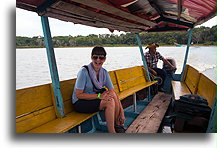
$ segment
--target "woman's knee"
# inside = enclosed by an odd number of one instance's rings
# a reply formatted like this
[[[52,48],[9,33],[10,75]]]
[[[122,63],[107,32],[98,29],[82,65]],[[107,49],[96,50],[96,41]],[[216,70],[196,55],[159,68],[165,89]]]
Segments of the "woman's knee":
[[[115,107],[115,103],[114,99],[109,100],[111,101],[106,101],[106,108],[114,108]]]

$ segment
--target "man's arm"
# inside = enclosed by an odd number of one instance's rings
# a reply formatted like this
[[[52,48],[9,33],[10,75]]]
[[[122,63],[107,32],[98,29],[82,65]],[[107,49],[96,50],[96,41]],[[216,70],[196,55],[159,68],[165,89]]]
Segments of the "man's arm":
[[[176,67],[172,65],[169,61],[164,58],[162,58],[162,61],[169,66],[174,70],[176,70]]]

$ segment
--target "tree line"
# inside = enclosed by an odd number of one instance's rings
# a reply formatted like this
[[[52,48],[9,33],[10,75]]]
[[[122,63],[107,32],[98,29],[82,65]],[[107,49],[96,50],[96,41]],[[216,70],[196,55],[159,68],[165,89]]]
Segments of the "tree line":
[[[101,34],[99,35],[91,34],[87,36],[80,36],[82,35],[76,36],[56,36],[52,37],[53,45],[55,47],[72,47],[93,46],[97,45],[108,46],[132,46],[137,45],[137,42],[134,33],[128,33],[124,34],[117,35],[113,34]],[[161,45],[173,45],[177,43],[180,44],[187,44],[188,34],[190,34],[186,31],[182,32],[168,32],[146,33],[140,33],[140,37],[142,42],[142,44],[147,44],[153,42],[155,42]],[[192,43],[194,44],[211,45],[215,45],[216,39],[216,26],[211,27],[205,27],[203,26],[198,28],[194,28],[192,38]],[[17,36],[16,39],[16,47],[19,48],[27,48],[32,47],[36,48],[41,47],[45,47],[44,43],[44,39],[42,36],[26,37]]]

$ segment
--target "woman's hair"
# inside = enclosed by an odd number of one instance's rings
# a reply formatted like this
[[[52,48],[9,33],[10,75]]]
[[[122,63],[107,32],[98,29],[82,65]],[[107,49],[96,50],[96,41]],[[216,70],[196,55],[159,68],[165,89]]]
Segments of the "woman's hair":
[[[93,48],[91,54],[91,56],[96,55],[102,55],[106,56],[107,53],[106,52],[104,48],[100,46],[97,46]]]

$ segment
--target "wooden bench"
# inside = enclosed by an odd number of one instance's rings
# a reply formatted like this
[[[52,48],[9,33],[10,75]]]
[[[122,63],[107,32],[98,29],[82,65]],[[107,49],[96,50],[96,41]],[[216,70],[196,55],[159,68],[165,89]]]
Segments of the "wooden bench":
[[[172,95],[162,93],[158,93],[152,100],[148,105],[140,114],[134,121],[127,130],[126,133],[157,133],[162,121],[165,114],[167,110],[171,100]]]
[[[216,84],[203,74],[200,73],[194,68],[189,65],[187,65],[185,71],[184,77],[184,81],[183,82],[177,81],[173,81],[172,84],[173,92],[175,101],[176,100],[178,100],[180,96],[187,94],[196,94],[201,96],[207,99],[208,103],[209,106],[212,107],[216,94]]]
[[[192,67],[188,65],[187,66],[185,70],[184,82],[174,81],[172,83],[174,98],[176,100],[177,100],[181,97],[180,96],[188,94],[196,94],[203,97],[207,99],[208,103],[208,106],[213,109],[213,111],[215,110],[215,106],[213,106],[215,100],[216,92],[216,84],[203,74],[199,73],[197,70]],[[176,120],[175,127],[175,131],[173,132],[177,132],[182,131],[185,120],[181,118],[177,118]],[[192,122],[196,122],[194,120],[198,120],[195,118]],[[187,132],[192,132],[190,131],[184,131]]]
[[[187,64],[184,74],[184,80],[183,82],[177,81],[172,81],[172,84],[173,92],[175,100],[178,100],[180,96],[187,94],[196,94],[198,82],[199,82],[200,74],[197,70],[192,67],[188,65]]]
[[[53,102],[54,102],[52,88],[51,84],[48,84],[25,89],[17,90],[16,93],[16,133],[23,133],[25,132],[30,133],[63,133],[79,125],[83,122],[97,114],[97,112],[92,114],[84,114],[75,112],[71,101],[71,97],[73,92],[74,86],[76,79],[71,79],[73,80],[68,80],[60,82],[60,86],[62,94],[64,104],[65,118],[57,118],[56,113],[56,109]],[[150,86],[157,82],[147,82],[145,78],[145,74],[141,66],[140,66],[114,71],[109,72],[113,85],[119,96],[121,100],[128,96],[133,94],[138,91],[142,89]]]
[[[209,107],[211,107],[212,109],[215,100],[216,94],[216,88],[217,88],[215,83],[203,74],[201,74],[198,84],[196,94],[201,96],[207,99]]]
[[[120,99],[121,100],[137,92],[154,84],[158,82],[156,81],[147,82],[145,74],[145,72],[141,66],[137,66],[135,67],[123,69],[117,70],[116,69],[115,74],[117,79],[117,83],[119,88],[118,95]]]

